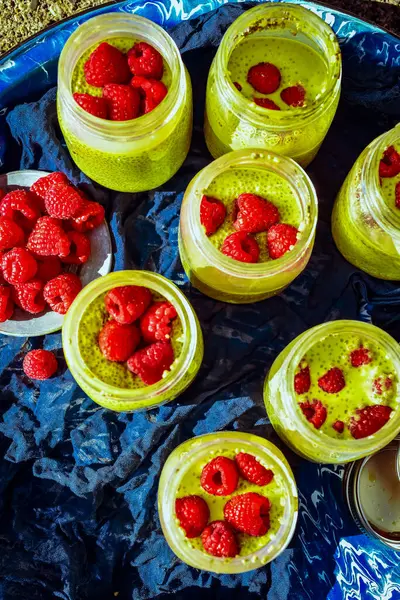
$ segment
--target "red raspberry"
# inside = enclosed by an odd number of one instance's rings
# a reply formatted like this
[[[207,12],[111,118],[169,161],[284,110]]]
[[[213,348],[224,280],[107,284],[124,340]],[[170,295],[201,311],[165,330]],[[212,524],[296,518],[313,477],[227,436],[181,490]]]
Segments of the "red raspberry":
[[[103,223],[105,214],[104,208],[96,202],[86,202],[70,222],[73,229],[82,233],[88,232],[98,227]]]
[[[267,245],[270,258],[274,260],[283,256],[286,252],[290,251],[297,242],[298,229],[290,225],[281,223],[271,226],[267,233]]]
[[[227,457],[222,456],[218,456],[213,459],[203,468],[201,476],[201,485],[207,493],[218,496],[223,496],[232,494],[237,488],[239,477],[239,473],[235,461]]]
[[[392,410],[390,407],[382,405],[374,405],[359,409],[356,410],[356,416],[350,419],[349,429],[352,436],[356,439],[361,439],[374,434],[386,424],[390,417]]]
[[[135,325],[122,325],[110,319],[103,327],[99,335],[99,346],[102,353],[108,361],[119,362],[126,362],[136,349],[140,341],[140,333],[138,329]]]
[[[280,96],[283,102],[290,106],[295,107],[302,107],[304,104],[306,91],[302,85],[297,85],[286,88],[281,92]]]
[[[162,379],[163,373],[169,369],[174,360],[174,353],[170,342],[157,342],[146,347],[134,353],[129,359],[127,363],[128,369],[135,374],[140,377],[143,382],[147,385],[151,385]]]
[[[343,373],[341,369],[337,367],[334,367],[329,370],[321,377],[318,380],[318,384],[321,389],[325,392],[330,394],[339,393],[345,386],[345,381]]]
[[[343,421],[339,420],[337,420],[332,426],[340,435],[344,430],[345,425]]]
[[[107,84],[103,89],[103,97],[106,98],[110,119],[114,121],[124,121],[134,119],[139,116],[140,108],[140,96],[138,91],[127,85]]]
[[[93,51],[84,66],[84,72],[87,83],[96,87],[102,87],[108,84],[122,84],[128,81],[130,73],[126,56],[120,50],[106,42],[103,42]]]
[[[69,180],[65,174],[61,172],[56,172],[46,175],[40,178],[31,186],[30,190],[35,194],[38,199],[42,200],[40,208],[44,212],[45,208],[44,203],[44,199],[47,192],[53,185],[60,183],[68,184]]]
[[[54,312],[61,314],[65,314],[75,298],[82,289],[82,283],[77,275],[70,273],[63,273],[52,279],[45,284],[43,294],[45,300]]]
[[[82,108],[87,112],[95,116],[103,119],[107,119],[107,103],[104,98],[100,97],[93,96],[87,93],[74,93],[73,96],[78,105]]]
[[[24,233],[20,226],[15,223],[11,220],[5,217],[0,217],[0,251],[10,249],[16,246],[20,246],[24,244],[25,238]]]
[[[243,193],[236,199],[236,206],[238,210],[234,224],[234,228],[239,231],[243,231],[247,233],[257,233],[265,231],[280,220],[280,215],[278,209],[269,201],[259,196],[248,193]]]
[[[35,254],[42,256],[55,256],[64,257],[68,255],[70,250],[70,241],[67,235],[63,229],[60,222],[56,219],[44,216],[38,219],[36,224],[28,239],[27,247]]]
[[[209,554],[216,557],[225,558],[233,558],[239,554],[239,546],[234,531],[229,524],[224,521],[218,520],[220,521],[214,521],[208,525],[201,535],[202,542],[204,550]]]
[[[30,313],[35,314],[45,311],[46,305],[43,296],[43,289],[44,283],[36,277],[25,283],[16,285],[13,290],[13,298],[15,303],[22,309]]]
[[[268,98],[254,97],[253,100],[257,105],[270,110],[281,110],[281,109],[275,102]]]
[[[200,536],[207,525],[210,515],[209,507],[208,506],[204,499],[199,496],[193,495],[176,499],[175,508],[176,516],[180,523],[180,525],[185,532],[187,538],[194,538]]]
[[[61,273],[62,268],[60,259],[57,257],[36,257],[37,267],[37,271],[36,276],[44,282],[46,282],[54,278]]]
[[[372,362],[372,357],[369,349],[365,348],[361,346],[350,353],[350,361],[353,367],[359,367],[368,364]]]
[[[142,286],[131,286],[123,286],[117,287],[109,291],[105,297],[105,307],[108,312],[118,323],[125,324],[130,324],[137,320],[145,311],[153,299],[150,290]]]
[[[384,152],[383,157],[380,162],[379,169],[379,176],[382,178],[393,177],[397,176],[400,172],[400,155],[393,146],[389,146]]]
[[[310,388],[311,384],[310,370],[308,365],[299,369],[301,370],[295,374],[294,381],[294,389],[297,394],[303,394],[308,392]]]
[[[241,84],[237,82],[233,82],[233,84],[240,93],[242,90],[242,86]]]
[[[61,219],[69,219],[75,216],[83,206],[84,201],[78,190],[69,184],[60,183],[58,184],[54,184],[47,192],[45,196],[45,207],[50,217]]]
[[[0,202],[3,199],[6,194],[4,190],[0,188]]]
[[[257,493],[253,492],[243,493],[230,499],[226,504],[224,508],[224,516],[226,521],[236,530],[254,537],[258,537],[266,534],[270,527],[270,520],[269,515],[271,504],[268,498]]]
[[[85,234],[74,231],[68,231],[67,235],[70,241],[70,252],[67,256],[62,259],[64,263],[69,264],[82,264],[88,261],[90,257],[91,251],[91,246],[89,238]]]
[[[168,91],[166,87],[162,82],[155,79],[146,79],[145,77],[135,76],[131,81],[131,86],[139,91],[142,97],[142,105],[141,114],[147,114],[156,108],[166,96]]]
[[[15,190],[7,194],[0,203],[0,215],[9,219],[16,223],[25,231],[31,231],[40,215],[40,211],[35,203],[35,198],[33,194],[23,190]]]
[[[281,75],[279,70],[274,64],[263,62],[251,67],[248,72],[247,79],[248,83],[257,91],[264,94],[270,94],[274,92],[279,88],[281,80]]]
[[[226,237],[220,251],[235,260],[247,263],[255,263],[258,261],[260,250],[257,241],[244,231],[239,231]]]
[[[58,367],[57,359],[53,353],[49,351],[41,349],[29,351],[25,356],[23,362],[23,369],[25,374],[32,379],[37,380],[45,380],[51,377],[57,371]]]
[[[14,303],[12,297],[12,289],[6,285],[0,284],[0,323],[4,322],[9,319],[12,315],[14,311]]]
[[[392,378],[388,376],[384,378],[381,376],[377,378],[373,382],[372,386],[372,390],[375,394],[380,395],[381,395],[386,391],[390,390],[392,387],[393,383]]]
[[[163,59],[160,53],[152,46],[145,42],[138,42],[127,53],[129,67],[133,75],[137,76],[141,76],[158,80],[162,78],[163,72]]]
[[[151,305],[140,319],[140,327],[143,339],[147,343],[151,343],[159,341],[165,341],[170,338],[171,328],[171,321],[177,317],[177,313],[175,308],[171,303],[160,301]]]
[[[236,455],[235,459],[240,475],[248,481],[259,486],[264,486],[270,483],[274,476],[273,471],[262,466],[258,460],[253,455],[242,452]]]
[[[10,284],[14,285],[27,282],[35,276],[37,271],[37,263],[35,259],[28,250],[21,248],[15,248],[7,252],[2,257],[1,262],[1,266],[4,279]]]
[[[318,430],[324,423],[326,419],[327,415],[327,411],[323,404],[318,400],[314,399],[311,404],[308,400],[307,402],[300,403],[300,407],[307,420]]]
[[[395,206],[400,209],[400,181],[398,182],[397,183],[395,189]]]
[[[200,206],[200,222],[205,228],[207,237],[214,234],[224,222],[226,215],[226,207],[222,202],[214,198],[203,195]]]

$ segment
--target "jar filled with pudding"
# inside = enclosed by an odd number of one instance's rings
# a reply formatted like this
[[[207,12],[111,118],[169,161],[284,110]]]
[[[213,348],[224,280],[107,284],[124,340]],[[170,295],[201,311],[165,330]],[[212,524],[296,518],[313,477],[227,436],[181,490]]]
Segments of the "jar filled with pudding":
[[[137,192],[153,189],[169,180],[181,166],[189,150],[192,127],[192,95],[190,78],[174,41],[161,27],[143,17],[121,13],[96,16],[83,24],[70,36],[61,53],[58,69],[58,86],[57,103],[60,126],[73,160],[84,173],[98,183],[114,190],[126,192]]]
[[[360,155],[347,177],[336,199],[332,216],[332,233],[338,249],[349,262],[372,276],[388,280],[400,280],[400,124],[393,129],[374,140]]]
[[[341,55],[335,33],[320,17],[300,6],[282,3],[260,5],[245,12],[230,27],[225,34],[210,69],[207,86],[205,122],[205,135],[208,148],[215,159],[229,151],[245,148],[263,148],[293,158],[303,166],[307,166],[315,156],[329,128],[335,114],[339,100],[341,84]]]

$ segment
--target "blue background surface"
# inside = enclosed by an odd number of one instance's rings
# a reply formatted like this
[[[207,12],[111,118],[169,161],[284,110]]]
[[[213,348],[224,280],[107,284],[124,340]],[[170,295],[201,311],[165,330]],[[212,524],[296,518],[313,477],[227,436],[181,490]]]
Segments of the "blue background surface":
[[[395,283],[377,281],[349,265],[336,250],[330,232],[330,215],[335,195],[354,160],[367,143],[400,120],[400,40],[353,17],[303,1],[333,27],[340,40],[344,64],[343,92],[338,114],[317,158],[307,169],[319,194],[320,212],[315,249],[306,271],[281,295],[258,304],[234,307],[208,299],[188,284],[176,250],[179,210],[184,190],[197,171],[210,162],[202,134],[205,83],[210,63],[226,27],[249,5],[164,0],[138,3],[128,2],[101,9],[50,29],[0,61],[0,172],[21,168],[62,170],[105,205],[113,234],[115,269],[144,268],[160,272],[182,287],[199,315],[205,339],[205,359],[196,382],[177,401],[146,413],[116,415],[98,407],[77,387],[63,360],[60,333],[30,340],[0,337],[0,599],[13,600],[61,598],[65,600],[179,598],[267,598],[271,600],[336,599],[395,600],[400,598],[399,554],[360,534],[344,506],[341,488],[342,467],[312,464],[295,456],[280,442],[269,423],[262,400],[262,381],[276,355],[298,334],[321,321],[352,317],[377,324],[400,341],[400,287]],[[140,194],[116,194],[94,185],[73,166],[58,129],[54,103],[57,59],[65,41],[78,24],[92,15],[111,10],[136,12],[167,26],[180,48],[193,80],[195,109],[195,125],[191,152],[179,173],[159,190]],[[298,528],[288,549],[267,567],[239,576],[217,576],[187,567],[172,554],[162,535],[156,509],[158,479],[166,458],[177,445],[192,436],[224,429],[249,431],[266,437],[281,447],[291,463],[298,485],[300,502]],[[33,383],[22,373],[21,361],[28,348],[55,349],[61,367],[56,379]]]

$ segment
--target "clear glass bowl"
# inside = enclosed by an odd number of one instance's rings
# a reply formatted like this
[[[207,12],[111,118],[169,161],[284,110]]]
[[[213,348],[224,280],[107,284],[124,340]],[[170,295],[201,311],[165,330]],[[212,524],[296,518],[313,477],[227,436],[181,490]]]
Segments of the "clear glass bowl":
[[[242,573],[261,567],[277,557],[289,544],[297,524],[298,500],[297,487],[290,467],[281,451],[270,442],[258,436],[241,432],[218,432],[193,438],[178,446],[167,459],[161,474],[158,493],[158,509],[163,532],[170,547],[181,560],[193,567],[217,573]],[[281,514],[279,527],[275,535],[271,535],[267,543],[256,551],[246,555],[228,559],[214,557],[199,549],[194,540],[187,539],[175,515],[175,502],[180,484],[185,475],[192,470],[201,468],[216,455],[234,455],[240,452],[246,452],[253,455],[274,472],[274,477],[281,490],[280,502]],[[215,509],[211,508],[211,520],[215,520],[213,516]],[[223,519],[222,511],[216,518]],[[243,492],[237,489],[234,495]],[[268,485],[264,488],[267,496]],[[211,501],[216,497],[210,496]],[[233,496],[226,496],[226,500]]]
[[[120,271],[106,276],[94,281],[83,289],[76,298],[68,311],[63,324],[62,337],[64,354],[69,368],[76,382],[91,399],[105,408],[121,412],[152,408],[173,400],[189,386],[197,374],[203,360],[203,340],[200,326],[194,310],[185,296],[171,281],[156,273],[144,271]],[[182,349],[172,368],[165,377],[155,384],[135,389],[116,387],[99,379],[87,366],[79,348],[79,325],[87,307],[97,298],[113,288],[126,285],[137,285],[144,286],[163,297],[175,307],[182,326],[184,339]]]
[[[370,324],[349,320],[339,320],[319,325],[308,330],[293,340],[276,358],[265,381],[264,388],[264,400],[268,415],[272,425],[282,440],[298,454],[309,460],[320,463],[344,463],[356,460],[375,452],[388,444],[400,432],[400,390],[398,385],[396,400],[398,407],[388,422],[373,435],[362,439],[338,439],[327,435],[309,425],[301,411],[294,389],[294,378],[296,370],[307,351],[315,344],[322,341],[329,335],[340,334],[353,338],[358,336],[364,340],[368,340],[386,349],[399,379],[400,379],[400,348],[398,343],[386,332]]]
[[[300,6],[283,2],[279,3],[262,4],[247,11],[234,21],[225,34],[212,64],[207,82],[205,124],[205,135],[208,148],[215,159],[232,150],[247,148],[262,148],[293,158],[303,166],[307,166],[315,156],[330,126],[336,111],[339,99],[341,86],[341,55],[339,46],[334,32],[319,16]],[[230,78],[228,67],[231,54],[242,40],[251,36],[271,36],[293,38],[310,46],[321,56],[327,68],[327,84],[317,99],[308,107],[298,110],[266,110],[252,102],[237,90]]]
[[[267,298],[280,292],[294,280],[306,267],[313,248],[318,210],[318,203],[315,190],[310,179],[300,166],[290,159],[272,153],[249,150],[232,152],[211,163],[193,178],[185,193],[180,214],[179,248],[181,260],[186,273],[193,285],[203,293],[215,299],[233,303],[249,303]],[[302,236],[292,250],[279,259],[250,264],[237,261],[225,255],[213,245],[206,235],[200,221],[200,204],[204,192],[218,175],[227,171],[241,168],[247,168],[274,173],[286,179],[291,186],[301,208],[302,218]]]
[[[136,192],[154,189],[169,180],[177,171],[185,160],[190,144],[192,128],[192,94],[190,78],[185,68],[175,42],[162,28],[144,17],[122,13],[112,13],[95,17],[84,23],[70,36],[61,53],[58,68],[58,88],[57,101],[59,122],[69,150],[74,161],[81,170],[95,181],[110,189],[126,192]],[[71,82],[76,64],[84,52],[95,44],[113,38],[127,38],[131,37],[132,41],[143,40],[155,47],[162,55],[170,68],[172,80],[166,98],[151,112],[137,119],[126,121],[110,121],[93,116],[81,108],[72,97]]]

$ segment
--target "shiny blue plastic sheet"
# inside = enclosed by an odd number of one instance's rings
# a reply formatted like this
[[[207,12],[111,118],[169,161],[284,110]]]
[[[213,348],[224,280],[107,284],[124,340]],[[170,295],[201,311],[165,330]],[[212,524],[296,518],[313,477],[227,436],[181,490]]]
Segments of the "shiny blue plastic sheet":
[[[2,172],[20,168],[62,170],[105,205],[113,236],[115,268],[147,268],[171,278],[189,297],[201,321],[205,342],[205,359],[196,382],[178,400],[149,412],[118,415],[98,407],[77,387],[63,360],[60,333],[34,339],[0,337],[0,598],[6,600],[89,599],[216,598],[220,599],[317,600],[327,599],[398,600],[400,596],[399,554],[360,534],[347,511],[342,496],[342,467],[312,464],[294,455],[280,442],[269,423],[262,400],[262,382],[274,358],[297,334],[322,321],[350,317],[375,323],[400,340],[400,286],[370,278],[347,263],[336,250],[330,232],[330,215],[334,197],[354,160],[367,143],[400,119],[400,40],[353,17],[309,3],[302,3],[321,15],[338,33],[344,60],[343,95],[335,121],[318,156],[308,170],[319,194],[320,212],[315,248],[306,271],[280,296],[254,305],[232,306],[208,299],[188,284],[176,250],[179,210],[184,190],[196,172],[210,162],[202,134],[205,82],[211,59],[227,26],[249,5],[226,5],[211,13],[220,3],[166,2],[121,3],[97,10],[51,29],[0,61],[0,163]],[[64,42],[77,25],[90,16],[111,10],[135,11],[169,27],[182,52],[194,85],[195,125],[191,151],[181,171],[157,191],[138,194],[116,194],[92,184],[72,163],[58,130],[55,109],[56,62]],[[234,576],[217,576],[187,567],[174,556],[163,538],[155,504],[159,475],[167,456],[178,444],[193,436],[224,429],[247,431],[266,437],[281,447],[291,463],[298,485],[300,502],[298,527],[290,546],[272,564],[251,573]],[[29,348],[55,349],[61,367],[55,379],[40,383],[26,379],[21,368],[22,357]]]

